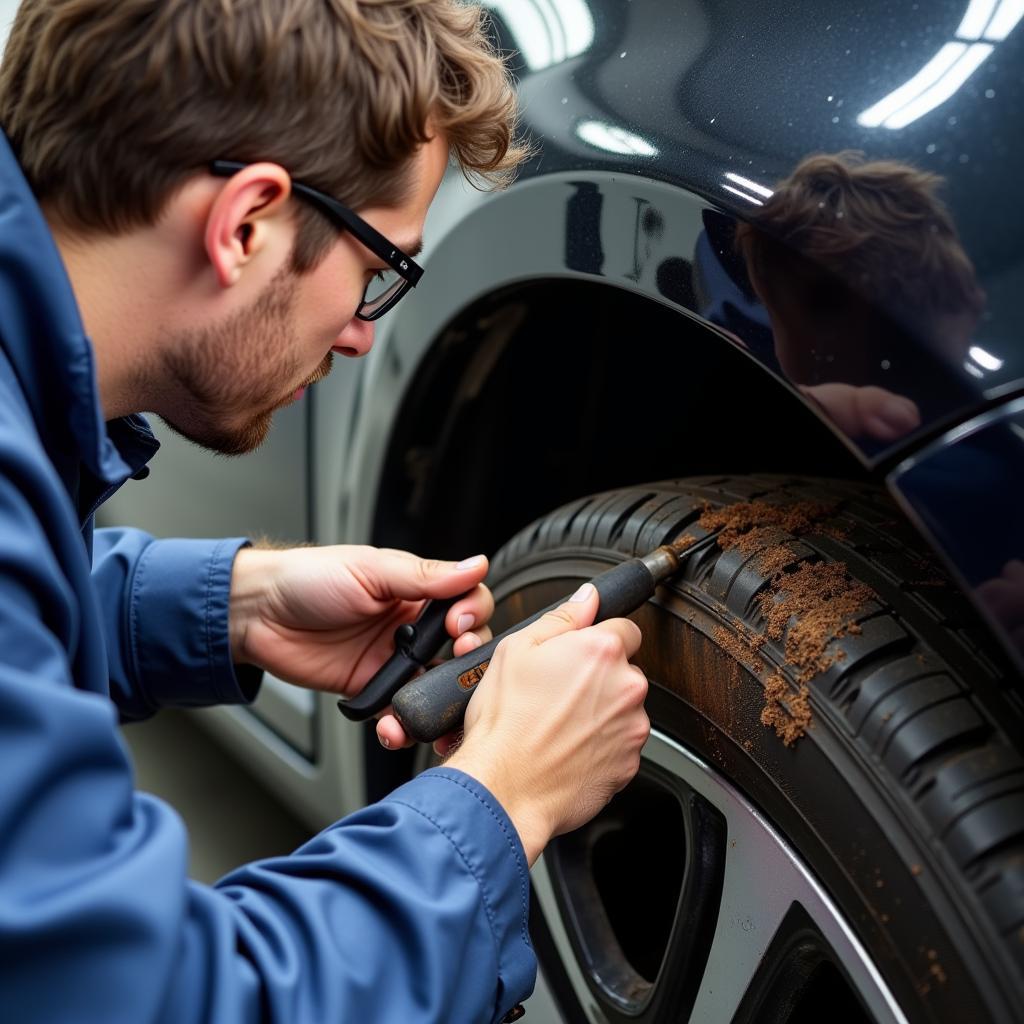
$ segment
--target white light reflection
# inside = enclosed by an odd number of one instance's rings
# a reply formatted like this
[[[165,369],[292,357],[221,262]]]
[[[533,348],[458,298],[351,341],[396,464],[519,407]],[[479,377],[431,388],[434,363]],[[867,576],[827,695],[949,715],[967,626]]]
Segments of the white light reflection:
[[[993,372],[1001,369],[1004,364],[1004,360],[1000,359],[979,346],[975,345],[970,347],[968,353],[971,359],[980,366],[985,369]]]
[[[983,371],[969,361],[965,361],[963,365],[966,370],[973,376],[980,379],[984,377]]]
[[[741,197],[751,203],[760,206],[765,205],[762,201],[740,190],[729,185],[723,185],[722,188]]]
[[[726,172],[725,177],[736,184],[752,192],[765,198],[769,198],[774,194],[773,191],[747,178],[732,172]]]
[[[991,53],[994,49],[993,45],[985,43],[977,43],[971,45],[947,73],[928,89],[885,121],[885,126],[892,129],[899,129],[923,116],[943,103],[955,93]]]
[[[659,151],[647,141],[635,134],[619,127],[594,120],[581,121],[576,129],[576,133],[582,140],[595,147],[612,153],[648,157],[656,157]]]
[[[1001,41],[1006,38],[1024,16],[1024,0],[1002,0],[999,7],[984,33],[984,38],[993,41]]]
[[[866,127],[878,127],[937,82],[954,67],[968,49],[967,43],[946,43],[932,60],[914,77],[858,116],[857,121]]]
[[[528,69],[536,71],[558,64],[581,54],[592,45],[594,37],[594,24],[592,15],[585,0],[482,0],[483,6],[500,15],[513,35]]]
[[[947,43],[914,77],[858,116],[858,123],[866,127],[902,128],[923,116],[950,98],[980,66],[994,50],[993,43],[1004,40],[1024,17],[1024,0],[971,0],[956,32],[956,41]]]
[[[998,0],[971,0],[959,27],[956,32],[957,37],[972,40],[980,39],[991,18],[992,14],[996,7]]]

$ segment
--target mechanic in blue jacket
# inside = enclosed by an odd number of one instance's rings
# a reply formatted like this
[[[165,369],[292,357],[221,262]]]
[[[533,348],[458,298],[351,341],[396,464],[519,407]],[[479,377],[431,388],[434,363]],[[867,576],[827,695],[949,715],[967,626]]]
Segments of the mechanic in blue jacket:
[[[302,685],[353,695],[387,656],[395,623],[414,617],[425,598],[458,594],[484,579],[485,559],[445,565],[370,547],[259,551],[242,541],[159,541],[134,530],[92,530],[95,508],[130,477],[142,477],[157,446],[139,410],[155,411],[182,434],[221,452],[245,452],[263,439],[273,412],[329,370],[332,352],[362,356],[373,343],[371,316],[401,292],[402,278],[384,280],[393,249],[415,252],[427,209],[451,155],[467,171],[501,177],[522,155],[513,142],[514,97],[470,7],[445,0],[24,0],[0,72],[0,583],[0,1018],[20,1024],[501,1020],[531,989],[536,967],[527,932],[528,868],[550,837],[587,821],[636,771],[647,728],[644,675],[627,661],[640,644],[637,628],[623,619],[590,627],[597,603],[592,587],[500,649],[470,708],[464,742],[446,763],[317,836],[291,856],[249,864],[210,888],[186,880],[187,838],[179,818],[159,800],[137,793],[117,722],[147,717],[162,707],[251,701],[263,668]],[[460,652],[485,638],[493,599],[479,584],[447,620]],[[293,176],[359,211],[345,231],[313,193],[293,191]],[[407,742],[397,721],[385,716],[377,726],[385,746]],[[212,174],[214,159],[238,162]]]

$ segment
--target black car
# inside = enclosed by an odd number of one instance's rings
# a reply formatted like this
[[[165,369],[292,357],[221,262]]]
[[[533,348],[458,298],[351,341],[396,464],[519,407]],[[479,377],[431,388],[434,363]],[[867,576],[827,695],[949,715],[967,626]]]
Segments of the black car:
[[[552,844],[534,873],[534,935],[545,978],[566,1021],[1007,1022],[1024,1020],[1024,270],[1018,174],[1024,158],[1021,0],[963,0],[907,4],[706,0],[488,0],[497,37],[512,58],[535,155],[513,189],[489,198],[448,179],[430,216],[422,285],[386,322],[366,363],[311,395],[283,456],[296,485],[267,480],[297,512],[291,535],[380,543],[445,557],[492,551],[498,629],[549,603],[601,569],[670,541],[685,541],[684,570],[635,616],[646,636],[638,661],[650,677],[653,732],[639,777],[595,821]],[[322,794],[361,774],[361,799],[395,783],[396,764],[326,705],[274,705],[273,690],[255,712],[227,711],[218,728],[234,745],[265,750],[257,768],[321,822],[338,806]],[[234,492],[237,526],[261,528],[259,491]],[[159,473],[145,508],[119,507],[152,527]],[[182,532],[164,506],[163,530]]]

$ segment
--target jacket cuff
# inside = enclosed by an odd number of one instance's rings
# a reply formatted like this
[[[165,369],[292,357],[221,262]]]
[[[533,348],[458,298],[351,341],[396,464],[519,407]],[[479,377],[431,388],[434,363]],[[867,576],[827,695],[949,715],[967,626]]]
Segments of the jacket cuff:
[[[239,549],[250,544],[244,537],[224,540],[161,540],[152,542],[139,557],[132,582],[129,609],[129,638],[136,679],[142,691],[155,706],[199,706],[250,703],[258,693],[263,671],[250,666],[233,666],[228,631],[229,595],[233,562]]]
[[[532,993],[536,979],[536,959],[529,935],[529,872],[524,850],[515,827],[504,810],[488,789],[464,772],[443,767],[428,770],[395,791],[382,802],[399,802],[417,810],[432,821],[458,849],[475,877],[494,940],[499,970],[493,1021],[500,1021],[520,1002]]]

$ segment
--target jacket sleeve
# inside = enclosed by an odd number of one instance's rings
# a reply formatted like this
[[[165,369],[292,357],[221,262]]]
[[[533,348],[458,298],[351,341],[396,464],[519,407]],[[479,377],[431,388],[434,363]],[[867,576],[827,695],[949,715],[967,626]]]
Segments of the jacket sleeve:
[[[228,599],[232,565],[237,551],[249,542],[240,538],[224,540],[158,540],[135,529],[99,529],[94,536],[92,580],[103,616],[109,660],[111,694],[123,721],[146,718],[161,707],[248,703],[256,697],[262,674],[257,668],[232,665],[228,636]]]
[[[523,850],[510,820],[485,788],[461,772],[435,768],[327,830],[289,857],[250,864],[228,876],[213,891],[191,888],[181,969],[190,981],[170,988],[161,1021],[270,1021],[291,1022],[350,1021],[454,1024],[499,1021],[533,990],[537,966],[528,935],[529,882]]]
[[[24,1024],[270,1024],[319,1024],[326,1021],[496,1021],[532,987],[535,967],[527,936],[527,873],[519,840],[507,818],[488,792],[466,776],[442,769],[427,773],[384,800],[329,828],[291,856],[250,864],[212,888],[187,881],[187,834],[175,813],[153,797],[137,794],[110,700],[105,695],[74,688],[73,675],[81,616],[29,503],[0,476],[0,749],[4,754],[4,784],[0,788],[0,988],[4,1018]]]

